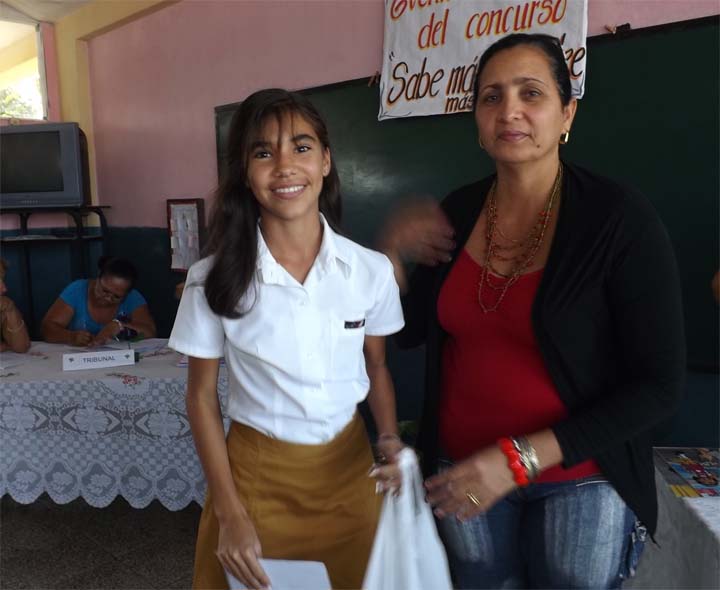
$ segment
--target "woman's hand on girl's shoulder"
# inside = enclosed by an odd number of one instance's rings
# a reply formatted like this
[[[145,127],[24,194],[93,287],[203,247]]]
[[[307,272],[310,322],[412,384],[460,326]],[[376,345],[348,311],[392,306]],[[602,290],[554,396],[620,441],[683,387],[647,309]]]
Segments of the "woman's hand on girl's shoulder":
[[[394,261],[398,259],[432,266],[449,261],[451,253],[455,247],[453,228],[439,204],[430,197],[407,202],[391,215],[384,227],[379,242],[380,249]]]
[[[259,558],[262,556],[261,545],[254,526],[249,517],[245,515],[239,515],[225,522],[219,522],[218,546],[216,554],[222,566],[236,578],[249,588],[254,589],[269,588],[270,581],[259,562]]]
[[[506,457],[496,445],[490,445],[439,474],[426,479],[427,501],[434,507],[435,514],[440,518],[454,516],[461,520],[466,520],[486,511],[516,487],[512,472],[508,467]]]
[[[395,495],[399,494],[402,483],[402,477],[399,465],[398,456],[400,452],[405,446],[399,436],[394,434],[384,434],[379,437],[375,447],[378,462],[374,464],[369,474],[377,483],[376,488],[379,493],[391,492]]]

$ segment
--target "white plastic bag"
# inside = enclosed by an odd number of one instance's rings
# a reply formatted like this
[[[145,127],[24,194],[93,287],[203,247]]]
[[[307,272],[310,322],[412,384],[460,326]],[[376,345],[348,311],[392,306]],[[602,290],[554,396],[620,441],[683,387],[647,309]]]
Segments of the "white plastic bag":
[[[425,501],[421,474],[415,453],[408,447],[399,453],[399,462],[402,473],[402,486],[400,495],[396,497],[389,493],[385,495],[381,514],[363,585],[363,590],[451,590],[452,586],[445,552],[437,531],[430,506]]]

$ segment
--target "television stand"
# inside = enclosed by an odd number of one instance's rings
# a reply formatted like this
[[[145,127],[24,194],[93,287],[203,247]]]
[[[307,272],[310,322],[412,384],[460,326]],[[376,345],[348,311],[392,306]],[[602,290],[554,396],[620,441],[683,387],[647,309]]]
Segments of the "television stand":
[[[73,272],[73,279],[80,278],[83,273],[88,277],[91,273],[89,266],[88,243],[92,241],[100,241],[103,255],[105,254],[105,247],[108,228],[104,212],[109,206],[90,206],[58,207],[4,208],[0,209],[0,215],[18,215],[20,223],[19,234],[15,235],[3,235],[0,239],[3,248],[21,245],[20,257],[24,278],[25,292],[28,300],[26,319],[31,336],[36,334],[36,323],[30,262],[30,249],[33,244],[46,243],[71,242],[73,249],[80,259],[80,273]],[[34,214],[56,214],[61,213],[71,216],[75,226],[56,234],[32,232],[28,229],[29,218]],[[98,217],[100,225],[100,234],[87,234],[83,220],[93,214]],[[71,264],[71,268],[76,268],[75,264]]]

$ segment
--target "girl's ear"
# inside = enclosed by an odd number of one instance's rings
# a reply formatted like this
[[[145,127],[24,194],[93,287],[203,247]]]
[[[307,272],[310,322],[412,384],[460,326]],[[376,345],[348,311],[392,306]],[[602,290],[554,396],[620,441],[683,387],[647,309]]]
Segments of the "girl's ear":
[[[328,177],[331,167],[331,156],[329,148],[324,148],[323,159],[323,165],[322,169],[323,173],[323,177]]]

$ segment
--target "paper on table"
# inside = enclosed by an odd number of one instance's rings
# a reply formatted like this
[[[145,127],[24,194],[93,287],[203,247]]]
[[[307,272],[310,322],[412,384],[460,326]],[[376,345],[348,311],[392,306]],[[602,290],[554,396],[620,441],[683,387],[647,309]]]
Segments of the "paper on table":
[[[0,373],[3,373],[7,370],[18,366],[22,366],[37,359],[37,358],[29,355],[7,351],[3,351],[0,355]]]
[[[78,349],[76,350],[86,352],[93,351],[116,350],[121,350],[132,349],[141,356],[167,348],[167,339],[157,338],[141,339],[130,341],[124,341],[109,340],[102,345],[92,348]]]
[[[105,343],[96,347],[88,348],[87,351],[92,351],[115,350],[123,350],[131,348],[131,344],[127,341],[110,340]]]
[[[331,585],[325,565],[321,562],[289,560],[259,559],[260,563],[270,580],[271,590],[331,590]],[[229,573],[225,572],[231,590],[245,590],[247,587]]]

